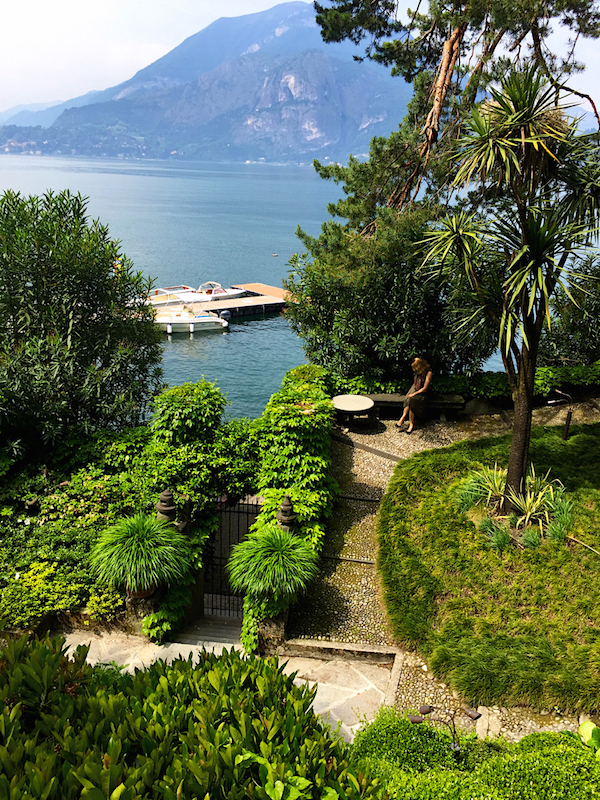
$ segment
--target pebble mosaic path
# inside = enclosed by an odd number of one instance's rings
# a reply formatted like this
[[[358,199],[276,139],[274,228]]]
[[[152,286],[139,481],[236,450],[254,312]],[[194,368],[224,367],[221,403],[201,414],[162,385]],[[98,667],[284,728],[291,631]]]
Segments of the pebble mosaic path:
[[[348,445],[361,443],[404,459],[417,451],[446,445],[457,440],[501,433],[510,428],[510,415],[504,414],[448,424],[433,423],[409,437],[395,430],[391,421],[371,431],[345,431],[346,442],[333,441],[334,470],[342,491],[329,526],[320,580],[311,595],[291,613],[288,634],[296,639],[287,643],[294,653],[280,656],[287,674],[296,673],[295,682],[317,686],[314,708],[323,720],[350,742],[364,720],[371,720],[382,705],[394,705],[403,710],[414,711],[422,704],[431,704],[441,711],[451,711],[462,706],[460,697],[432,675],[426,663],[415,654],[396,648],[388,628],[375,568],[377,543],[375,532],[376,510],[395,466],[395,461]],[[216,625],[203,627],[201,622],[179,635],[180,641],[157,646],[143,638],[119,633],[93,634],[85,630],[66,634],[67,645],[88,644],[90,663],[116,663],[129,669],[142,668],[160,657],[170,662],[179,656],[192,658],[204,648],[220,653],[224,647],[240,649],[239,629],[214,642]],[[529,733],[544,730],[573,730],[588,717],[564,716],[551,710],[540,711],[492,706],[477,708],[482,717],[475,723],[466,719],[460,723],[481,737],[501,735],[514,741]],[[574,421],[600,421],[600,402],[575,407]],[[566,409],[540,410],[537,424],[563,424]]]

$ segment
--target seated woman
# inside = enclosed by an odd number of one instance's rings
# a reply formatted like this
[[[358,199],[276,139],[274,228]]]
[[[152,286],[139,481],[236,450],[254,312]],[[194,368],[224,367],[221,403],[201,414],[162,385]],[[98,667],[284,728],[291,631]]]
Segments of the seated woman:
[[[427,361],[421,358],[415,358],[411,365],[414,374],[413,383],[406,396],[404,403],[404,409],[401,419],[396,423],[396,427],[400,428],[408,416],[409,426],[405,433],[411,434],[414,428],[415,417],[422,417],[426,410],[428,397],[427,393],[433,377],[433,373],[430,366]]]

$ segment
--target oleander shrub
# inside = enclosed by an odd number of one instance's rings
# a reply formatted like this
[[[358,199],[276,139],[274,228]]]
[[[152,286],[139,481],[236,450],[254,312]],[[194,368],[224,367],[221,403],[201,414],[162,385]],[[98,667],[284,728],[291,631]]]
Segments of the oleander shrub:
[[[175,660],[170,666],[161,661],[132,675],[110,668],[95,668],[85,664],[85,646],[67,657],[63,639],[27,642],[25,638],[11,643],[0,653],[0,694],[3,710],[0,716],[0,797],[10,800],[74,800],[78,798],[110,798],[121,800],[174,800],[197,797],[225,800],[244,798],[292,800],[344,797],[352,800],[377,796],[377,787],[349,765],[347,746],[324,729],[312,707],[315,690],[294,684],[293,676],[284,675],[276,659],[244,658],[234,651],[220,655],[202,652],[198,662]]]

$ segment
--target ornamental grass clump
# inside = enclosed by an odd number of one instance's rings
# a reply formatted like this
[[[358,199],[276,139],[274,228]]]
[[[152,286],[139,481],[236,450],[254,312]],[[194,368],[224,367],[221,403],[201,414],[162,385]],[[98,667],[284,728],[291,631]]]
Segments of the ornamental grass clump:
[[[151,590],[160,584],[169,584],[183,577],[190,570],[191,560],[190,546],[187,536],[179,531],[171,524],[143,514],[139,514],[133,517],[121,520],[101,534],[91,553],[91,562],[98,579],[110,586],[123,587],[129,592]]]
[[[564,498],[565,488],[559,480],[549,480],[549,469],[544,476],[536,474],[535,467],[531,465],[525,480],[524,491],[519,495],[509,486],[507,495],[513,510],[509,516],[502,515],[501,510],[505,497],[507,471],[496,464],[494,468],[484,467],[470,474],[459,487],[457,493],[458,506],[463,513],[478,505],[485,515],[477,526],[479,531],[486,536],[491,546],[502,552],[511,541],[519,547],[532,548],[539,546],[544,538],[559,542],[564,542],[572,520],[573,504]]]
[[[309,544],[301,538],[275,525],[268,525],[239,544],[233,549],[228,566],[231,584],[235,591],[243,592],[257,598],[267,598],[279,603],[291,603],[306,587],[316,574],[318,556]]]

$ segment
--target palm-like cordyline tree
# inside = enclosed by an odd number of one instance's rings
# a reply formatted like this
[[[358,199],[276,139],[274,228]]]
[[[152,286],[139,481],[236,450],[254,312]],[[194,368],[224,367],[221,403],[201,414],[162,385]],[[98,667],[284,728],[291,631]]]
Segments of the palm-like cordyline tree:
[[[471,113],[466,134],[459,142],[460,165],[455,184],[465,187],[476,183],[479,208],[475,213],[460,212],[448,217],[426,239],[428,251],[425,261],[441,279],[451,282],[457,295],[476,301],[476,311],[464,317],[460,325],[464,333],[489,324],[496,326],[504,366],[509,378],[515,410],[506,488],[520,494],[528,460],[535,373],[539,343],[544,324],[551,324],[550,298],[559,284],[568,292],[568,275],[576,273],[577,264],[596,233],[600,212],[600,162],[597,136],[578,136],[575,123],[568,120],[555,91],[532,67],[511,73],[492,94]]]

